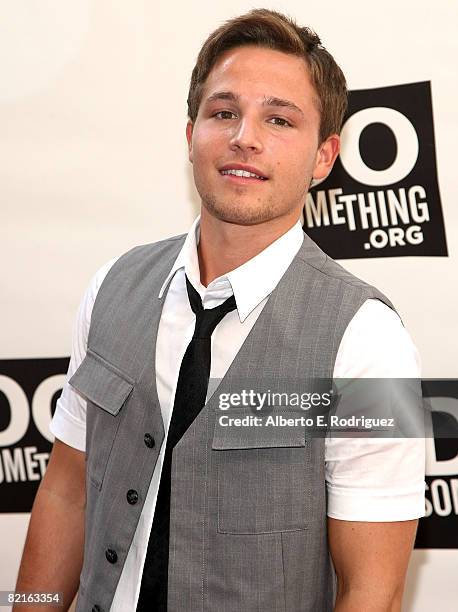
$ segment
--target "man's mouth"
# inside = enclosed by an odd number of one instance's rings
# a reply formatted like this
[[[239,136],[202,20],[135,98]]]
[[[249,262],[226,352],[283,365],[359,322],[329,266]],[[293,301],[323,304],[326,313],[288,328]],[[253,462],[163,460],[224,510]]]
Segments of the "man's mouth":
[[[268,180],[260,171],[254,168],[250,168],[236,167],[227,166],[220,169],[220,174],[224,176],[232,176],[247,179],[255,180],[259,180],[263,181]]]

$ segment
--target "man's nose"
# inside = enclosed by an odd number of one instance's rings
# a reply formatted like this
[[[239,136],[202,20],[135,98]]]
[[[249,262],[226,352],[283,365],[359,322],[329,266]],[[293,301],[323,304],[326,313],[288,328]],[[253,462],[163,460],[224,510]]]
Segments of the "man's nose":
[[[231,149],[237,149],[245,151],[257,152],[261,151],[263,147],[260,133],[255,121],[248,118],[243,118],[235,127],[230,142]]]

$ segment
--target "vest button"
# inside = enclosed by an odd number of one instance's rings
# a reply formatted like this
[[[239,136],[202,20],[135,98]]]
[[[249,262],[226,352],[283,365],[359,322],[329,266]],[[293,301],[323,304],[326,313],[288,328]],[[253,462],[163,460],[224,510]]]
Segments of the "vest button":
[[[144,437],[144,441],[145,445],[149,448],[153,448],[155,445],[155,441],[153,437],[149,433],[145,433]]]
[[[94,605],[91,612],[102,612],[100,607],[98,605]]]
[[[113,564],[117,562],[118,557],[117,552],[111,549],[107,549],[105,553],[106,558],[108,562]]]
[[[138,492],[135,490],[132,489],[128,491],[126,496],[127,498],[128,503],[132,505],[136,504],[138,500]]]

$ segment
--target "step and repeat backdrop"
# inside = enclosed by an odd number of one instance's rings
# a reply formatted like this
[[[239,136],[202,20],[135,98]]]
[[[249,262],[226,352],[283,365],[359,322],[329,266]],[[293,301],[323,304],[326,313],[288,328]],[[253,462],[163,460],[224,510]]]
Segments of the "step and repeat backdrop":
[[[13,590],[34,496],[46,469],[53,438],[48,429],[68,368],[73,323],[78,304],[91,277],[104,262],[134,246],[186,231],[200,208],[185,147],[186,101],[189,79],[199,47],[210,31],[227,18],[254,8],[250,2],[234,1],[229,9],[206,0],[193,4],[142,0],[101,2],[86,0],[0,2],[0,115],[1,119],[0,164],[2,297],[1,302],[0,391],[0,590]],[[377,6],[354,0],[323,5],[288,0],[263,5],[285,12],[316,30],[344,70],[350,89],[350,104],[342,135],[343,149],[331,175],[312,189],[304,203],[304,229],[325,251],[352,272],[379,287],[394,302],[422,355],[424,401],[431,413],[435,437],[427,440],[426,515],[421,521],[409,572],[404,611],[453,612],[458,600],[458,390],[457,341],[458,191],[455,166],[458,120],[456,109],[458,44],[455,33],[458,11],[455,4],[388,0]]]

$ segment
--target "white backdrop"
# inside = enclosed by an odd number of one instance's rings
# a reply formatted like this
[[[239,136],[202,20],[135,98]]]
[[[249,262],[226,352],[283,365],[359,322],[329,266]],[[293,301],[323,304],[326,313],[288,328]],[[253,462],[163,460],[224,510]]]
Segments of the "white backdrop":
[[[230,7],[207,0],[198,3],[137,0],[77,0],[0,0],[0,185],[2,238],[0,245],[2,287],[0,359],[60,357],[69,355],[71,330],[77,305],[91,276],[100,265],[133,246],[186,231],[199,209],[185,144],[186,102],[189,79],[199,47],[209,32],[226,19],[255,7],[249,2],[234,0]],[[450,2],[433,4],[427,0],[387,1],[379,5],[358,0],[309,4],[294,0],[264,2],[264,6],[292,14],[300,24],[312,26],[345,71],[350,89],[362,89],[431,80],[438,173],[450,257],[404,257],[343,260],[343,265],[387,294],[397,307],[422,356],[424,378],[457,378],[456,335],[458,217],[455,149],[458,138],[458,115],[456,111],[458,43],[456,36],[458,5]],[[404,610],[453,612],[458,600],[458,550],[414,550]],[[0,590],[13,589],[29,518],[29,514],[0,514]],[[1,494],[6,494],[5,484],[0,484]]]

